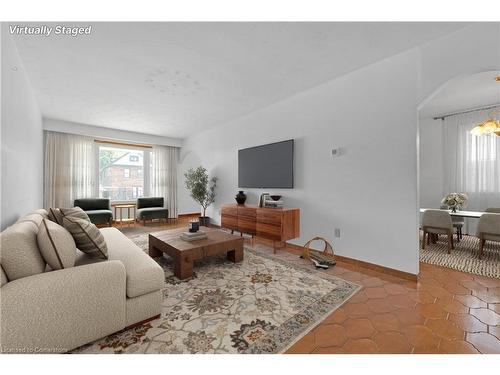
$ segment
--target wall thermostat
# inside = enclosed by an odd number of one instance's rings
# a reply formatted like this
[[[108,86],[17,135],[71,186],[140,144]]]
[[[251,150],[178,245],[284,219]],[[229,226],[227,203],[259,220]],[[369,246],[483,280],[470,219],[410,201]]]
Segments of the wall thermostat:
[[[332,157],[336,157],[340,156],[341,152],[341,149],[339,148],[332,148],[331,151],[331,155]]]

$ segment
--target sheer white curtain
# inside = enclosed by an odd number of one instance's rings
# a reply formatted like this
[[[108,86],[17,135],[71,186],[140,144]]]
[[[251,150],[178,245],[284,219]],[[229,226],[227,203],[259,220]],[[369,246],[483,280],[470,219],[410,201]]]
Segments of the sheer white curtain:
[[[166,207],[169,211],[169,218],[177,218],[177,175],[178,153],[178,149],[174,147],[160,146],[154,146],[151,155],[150,191],[151,195],[164,197]]]
[[[44,204],[45,208],[56,207],[73,207],[74,199],[89,197],[97,197],[98,190],[97,173],[97,163],[96,146],[93,138],[83,136],[47,131],[45,131],[44,164]]]
[[[493,135],[474,136],[469,133],[474,125],[487,119],[491,109],[446,117],[444,121],[444,192],[465,192],[469,195],[468,209],[481,211],[489,207],[500,207],[500,137]],[[469,233],[473,231],[473,228],[469,228]]]

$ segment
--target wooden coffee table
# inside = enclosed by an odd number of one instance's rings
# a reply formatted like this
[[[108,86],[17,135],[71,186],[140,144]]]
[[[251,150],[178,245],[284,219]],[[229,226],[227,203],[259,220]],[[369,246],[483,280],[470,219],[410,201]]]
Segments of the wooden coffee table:
[[[235,263],[243,261],[243,248],[244,238],[233,235],[218,229],[203,227],[199,229],[207,234],[208,238],[206,239],[189,242],[180,239],[180,233],[187,231],[187,228],[161,231],[149,234],[149,255],[152,257],[157,257],[165,253],[171,256],[174,261],[174,273],[177,278],[184,279],[191,277],[193,273],[193,261],[207,257],[223,254],[227,254],[227,259]]]

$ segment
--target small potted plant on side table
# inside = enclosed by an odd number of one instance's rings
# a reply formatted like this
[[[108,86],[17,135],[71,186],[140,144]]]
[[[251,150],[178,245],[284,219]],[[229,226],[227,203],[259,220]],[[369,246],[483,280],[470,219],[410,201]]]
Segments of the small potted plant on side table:
[[[186,187],[190,192],[191,197],[202,207],[203,214],[199,218],[200,225],[204,226],[208,226],[210,222],[210,218],[206,216],[206,210],[215,200],[216,195],[215,190],[216,189],[217,177],[210,178],[205,168],[201,167],[195,168],[197,169],[190,168],[184,175],[186,179],[185,183]]]

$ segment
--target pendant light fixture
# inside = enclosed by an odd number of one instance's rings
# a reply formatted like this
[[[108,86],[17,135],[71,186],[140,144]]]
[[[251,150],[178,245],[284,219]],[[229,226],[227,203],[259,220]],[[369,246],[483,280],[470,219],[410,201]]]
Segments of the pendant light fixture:
[[[485,121],[477,125],[470,131],[472,135],[478,136],[491,134],[495,134],[500,137],[500,110],[496,110],[491,112],[489,118]]]
[[[497,109],[489,113],[489,118],[483,122],[476,125],[470,132],[471,134],[476,136],[487,135],[491,135],[496,134],[494,135],[500,136],[500,109]],[[500,75],[494,78],[498,82],[500,82]]]

